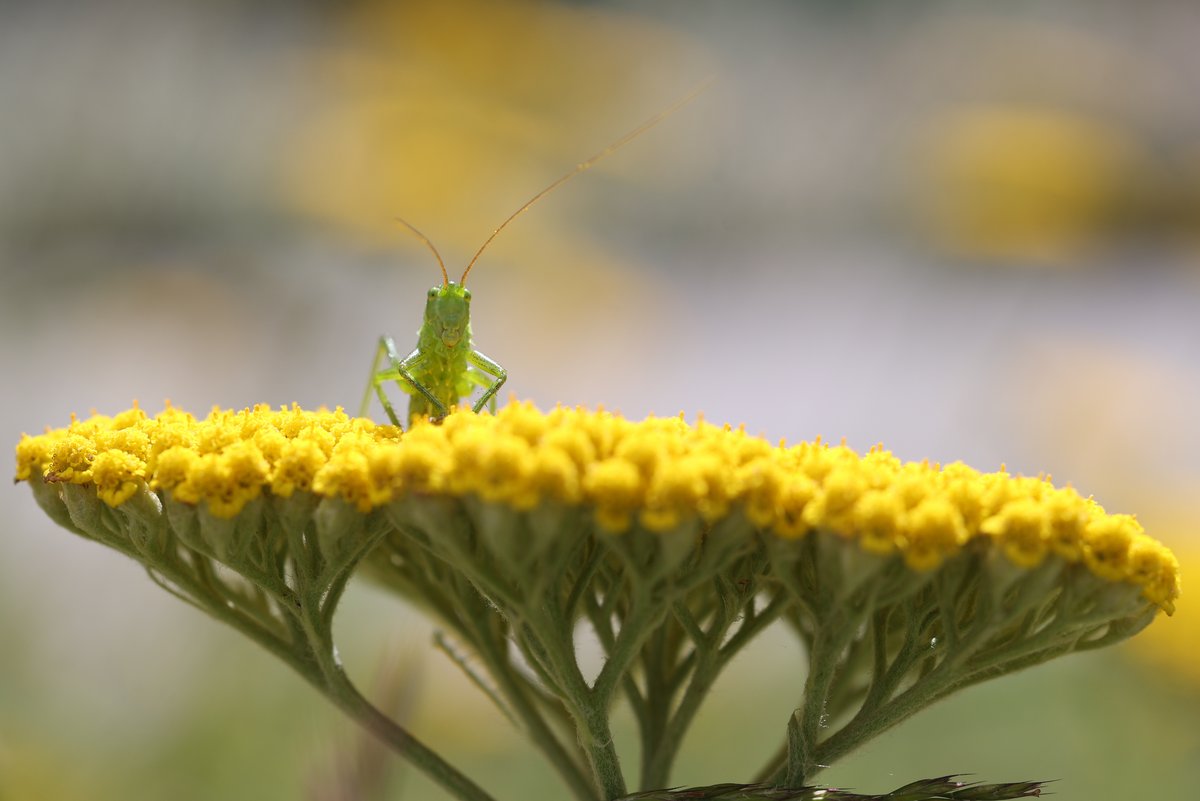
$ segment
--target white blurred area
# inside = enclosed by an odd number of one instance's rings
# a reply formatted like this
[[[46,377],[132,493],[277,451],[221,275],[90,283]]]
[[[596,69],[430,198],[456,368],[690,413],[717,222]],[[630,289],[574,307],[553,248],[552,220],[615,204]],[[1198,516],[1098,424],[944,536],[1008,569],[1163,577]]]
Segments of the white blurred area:
[[[509,369],[511,393],[541,406],[602,404],[634,417],[683,412],[793,441],[821,435],[864,450],[880,440],[901,456],[1052,475],[1119,512],[1137,512],[1150,532],[1174,544],[1195,543],[1200,458],[1200,103],[1199,5],[1183,0],[1016,3],[765,2],[442,4],[175,2],[0,3],[0,415],[8,441],[81,414],[171,403],[194,412],[264,403],[357,407],[378,335],[390,332],[402,347],[418,328],[424,290],[439,279],[435,262],[390,219],[401,214],[437,242],[453,274],[502,219],[563,172],[714,74],[717,84],[681,112],[535,206],[500,236],[472,272],[476,345]],[[113,798],[161,780],[149,797],[214,798],[259,764],[263,785],[241,797],[296,798],[334,715],[281,666],[159,591],[128,560],[53,528],[20,485],[0,495],[0,782],[35,789],[13,798]],[[451,682],[422,625],[368,587],[355,587],[340,619],[352,672],[369,678],[384,635],[428,657],[430,693]],[[428,707],[415,713],[438,744],[486,755],[508,746],[506,730],[478,743]],[[1140,787],[1162,761],[1130,766],[1129,787]],[[244,704],[271,723],[227,723]],[[206,759],[231,765],[206,774]]]

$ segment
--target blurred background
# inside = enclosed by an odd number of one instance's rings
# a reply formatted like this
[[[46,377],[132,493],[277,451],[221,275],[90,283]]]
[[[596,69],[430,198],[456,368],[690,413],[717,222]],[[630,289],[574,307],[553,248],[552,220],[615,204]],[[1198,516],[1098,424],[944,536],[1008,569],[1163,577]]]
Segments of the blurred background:
[[[391,220],[401,214],[435,241],[454,276],[495,226],[541,188],[713,74],[715,86],[648,134],[544,200],[499,237],[471,272],[477,345],[508,369],[512,394],[539,404],[602,404],[634,417],[683,411],[792,441],[822,435],[864,450],[880,440],[901,456],[1052,475],[1117,512],[1133,512],[1195,570],[1200,563],[1200,49],[1200,6],[1189,0],[1046,0],[1036,3],[755,2],[270,2],[174,0],[29,4],[0,0],[0,419],[8,442],[84,413],[172,403],[194,412],[259,403],[357,407],[378,335],[413,340],[426,288],[441,280],[434,259]],[[372,760],[358,780],[362,736],[266,653],[158,591],[132,562],[54,528],[21,485],[0,495],[0,800],[443,798],[395,760]],[[1058,799],[1189,798],[1200,783],[1200,618],[1186,587],[1178,613],[1117,650],[1070,658],[960,694],[832,767],[821,780],[877,793],[931,775],[970,772],[991,781],[1058,778]],[[352,673],[429,741],[503,798],[559,798],[554,777],[430,644],[430,627],[364,582],[353,585],[338,618],[343,655]],[[747,780],[778,742],[803,680],[797,648],[782,634],[766,638],[732,667],[699,720],[674,781],[683,784]]]

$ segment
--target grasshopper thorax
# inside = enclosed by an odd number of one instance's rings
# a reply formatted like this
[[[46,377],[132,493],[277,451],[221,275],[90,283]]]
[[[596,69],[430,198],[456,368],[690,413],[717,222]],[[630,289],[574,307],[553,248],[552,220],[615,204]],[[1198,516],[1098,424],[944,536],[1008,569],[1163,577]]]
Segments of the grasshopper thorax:
[[[443,284],[432,288],[428,291],[424,319],[426,329],[430,331],[448,348],[455,348],[465,339],[469,338],[470,309],[471,293],[466,287],[453,281],[448,281]]]

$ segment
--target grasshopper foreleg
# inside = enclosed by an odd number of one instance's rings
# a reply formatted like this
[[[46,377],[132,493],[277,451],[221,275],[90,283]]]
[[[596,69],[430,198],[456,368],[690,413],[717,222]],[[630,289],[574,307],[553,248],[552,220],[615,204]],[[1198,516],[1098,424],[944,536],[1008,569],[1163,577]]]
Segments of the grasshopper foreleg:
[[[486,378],[482,382],[487,385],[484,393],[475,403],[472,408],[477,414],[486,405],[494,414],[496,406],[495,395],[507,379],[507,373],[504,368],[478,350],[473,350],[468,353],[468,361],[480,371],[495,380],[488,382]]]
[[[391,337],[381,336],[378,348],[360,412],[360,416],[365,416],[373,388],[392,424],[398,426],[402,425],[383,389],[384,385],[391,381],[396,381],[401,387],[422,395],[438,413],[437,417],[444,417],[448,410],[425,386],[414,378],[410,371],[424,360],[425,356],[418,348],[403,359],[400,358]],[[388,369],[378,370],[379,360],[385,353],[391,365]]]

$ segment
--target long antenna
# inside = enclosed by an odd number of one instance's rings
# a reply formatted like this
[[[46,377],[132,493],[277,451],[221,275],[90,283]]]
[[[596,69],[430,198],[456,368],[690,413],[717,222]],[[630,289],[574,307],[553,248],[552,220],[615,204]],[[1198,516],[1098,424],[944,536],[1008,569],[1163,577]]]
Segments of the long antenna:
[[[693,100],[713,83],[714,79],[710,77],[698,85],[683,97],[642,124],[591,157],[580,163],[538,193],[511,215],[492,232],[468,264],[459,283],[464,284],[470,271],[482,253],[505,227],[543,197],[570,179],[588,169],[645,132],[655,126]]]
[[[444,286],[449,283],[448,274],[443,261],[436,248],[430,240],[414,226],[403,219],[395,216],[394,220],[405,227],[429,248],[433,253],[439,265],[443,276]]]

